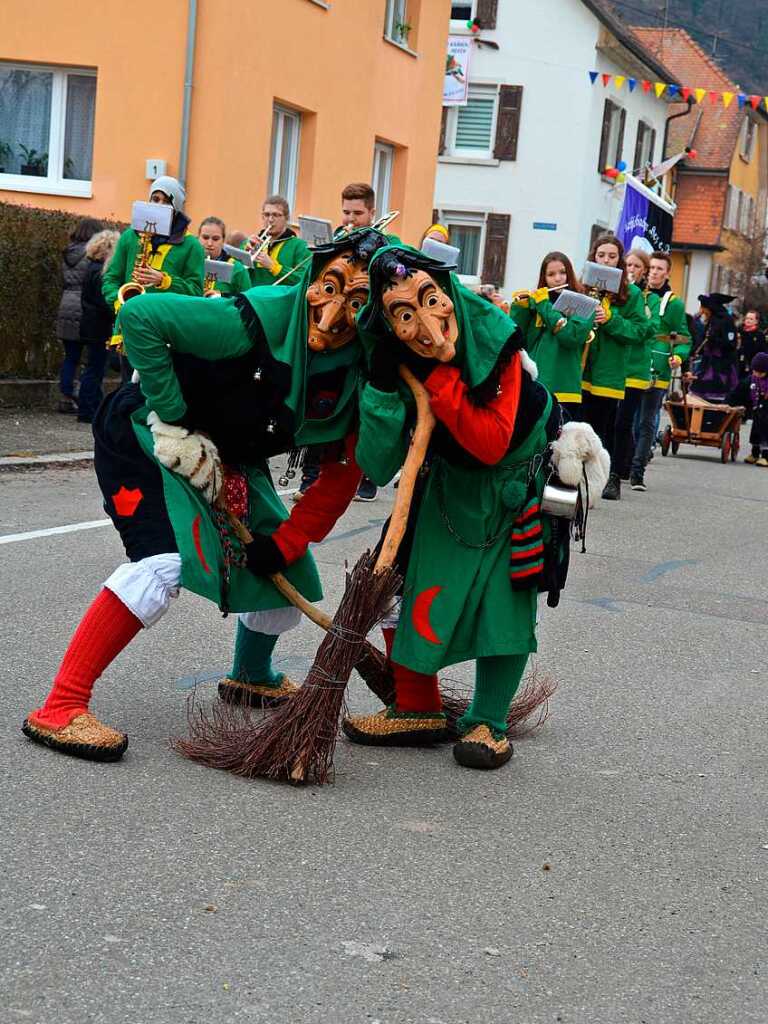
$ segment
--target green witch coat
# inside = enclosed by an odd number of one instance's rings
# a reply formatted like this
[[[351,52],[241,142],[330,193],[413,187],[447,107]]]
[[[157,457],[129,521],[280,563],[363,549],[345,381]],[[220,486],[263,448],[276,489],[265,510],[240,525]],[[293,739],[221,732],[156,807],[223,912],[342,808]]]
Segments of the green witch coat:
[[[546,426],[552,400],[524,442],[495,465],[458,466],[440,454],[433,454],[425,490],[421,500],[404,587],[404,597],[392,655],[393,661],[429,675],[448,665],[480,657],[535,652],[537,588],[517,592],[511,588],[509,573],[511,527],[525,503],[530,462],[547,449]],[[403,463],[414,416],[410,391],[380,392],[369,383],[363,388],[360,403],[360,430],[356,453],[358,464],[374,483],[384,485]],[[473,388],[488,377],[511,334],[510,320],[501,310],[464,288],[453,274],[431,272],[454,302],[460,331],[455,361],[465,382]],[[366,349],[377,343],[398,344],[380,318],[360,333]],[[539,496],[543,487],[542,473],[537,471],[533,483]],[[358,319],[366,323],[365,308]]]
[[[160,468],[167,507],[182,561],[182,585],[216,603],[222,610],[253,611],[288,605],[269,579],[234,566],[227,582],[222,541],[211,506],[185,478],[169,470],[154,458],[152,434],[145,422],[150,409],[166,422],[179,421],[188,409],[173,367],[172,352],[185,353],[210,361],[231,359],[246,355],[255,344],[234,299],[211,299],[163,295],[136,297],[123,307],[120,315],[126,355],[140,375],[140,386],[147,403],[132,415],[134,431],[144,451]],[[293,415],[296,445],[322,444],[343,439],[351,430],[357,416],[357,391],[362,350],[358,339],[334,353],[312,353],[307,346],[307,307],[305,293],[313,271],[309,265],[296,286],[251,289],[244,295],[263,329],[272,358],[290,367],[290,388],[284,404]],[[252,532],[271,533],[289,516],[274,488],[266,459],[257,464],[237,467],[246,475],[249,492],[248,525]],[[308,378],[341,367],[347,370],[342,391],[332,414],[320,421],[305,417]],[[309,552],[286,569],[286,575],[309,601],[321,600],[322,590],[314,560]]]
[[[203,290],[205,253],[199,240],[191,234],[187,234],[177,243],[164,243],[159,245],[150,260],[150,267],[162,271],[165,276],[160,287],[147,287],[147,293],[158,293],[169,292],[183,295],[202,296]],[[139,235],[133,228],[128,228],[121,234],[102,280],[102,293],[107,303],[112,307],[116,303],[119,288],[130,280],[139,246]]]

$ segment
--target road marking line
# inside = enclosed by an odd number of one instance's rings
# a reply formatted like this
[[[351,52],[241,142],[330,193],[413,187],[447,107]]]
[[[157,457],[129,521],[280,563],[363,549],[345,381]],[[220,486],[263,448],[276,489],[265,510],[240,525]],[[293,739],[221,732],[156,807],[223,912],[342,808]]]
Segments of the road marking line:
[[[0,536],[0,545],[31,540],[49,536],[65,534],[112,525],[112,520],[107,518],[98,520],[84,522],[20,533]],[[278,490],[277,494],[281,496],[294,493],[298,488],[283,490]]]

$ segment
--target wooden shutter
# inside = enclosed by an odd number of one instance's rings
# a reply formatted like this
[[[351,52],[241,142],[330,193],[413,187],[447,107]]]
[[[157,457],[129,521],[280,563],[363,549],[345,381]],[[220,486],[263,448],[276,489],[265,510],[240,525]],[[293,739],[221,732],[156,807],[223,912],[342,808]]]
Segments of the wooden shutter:
[[[600,147],[598,161],[598,172],[602,175],[608,165],[609,156],[608,151],[612,114],[615,106],[609,98],[605,100],[602,126]]]
[[[438,155],[442,155],[445,153],[446,145],[446,137],[447,123],[448,107],[443,106],[442,111],[441,122],[440,137],[439,142]]]
[[[626,123],[626,110],[622,108],[620,114],[619,132],[618,135],[616,151],[613,161],[613,166],[615,166],[622,158],[623,147]]]
[[[494,159],[512,161],[516,160],[520,122],[523,88],[522,86],[501,85],[499,94],[498,109],[494,155]]]
[[[490,30],[496,28],[497,16],[498,0],[477,0],[476,16],[480,23],[482,29],[486,29]]]
[[[631,170],[634,174],[641,170],[641,163],[646,130],[645,122],[639,121],[638,125],[635,149],[633,162]]]
[[[486,233],[481,279],[483,284],[494,284],[499,288],[503,287],[504,282],[511,216],[507,214],[487,214]]]

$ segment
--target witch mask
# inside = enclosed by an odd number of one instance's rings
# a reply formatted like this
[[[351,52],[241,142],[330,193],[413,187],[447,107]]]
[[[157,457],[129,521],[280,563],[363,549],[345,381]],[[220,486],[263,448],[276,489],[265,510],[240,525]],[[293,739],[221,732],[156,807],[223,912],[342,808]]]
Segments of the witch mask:
[[[382,296],[385,317],[398,339],[414,352],[423,357],[447,363],[454,359],[459,330],[453,303],[449,297],[426,271],[419,270],[394,280]]]
[[[309,286],[306,295],[309,306],[309,321],[308,346],[313,351],[319,352],[337,350],[352,341],[356,333],[355,317],[368,298],[369,279],[364,264],[355,261],[351,250],[338,254],[325,265],[318,276]]]

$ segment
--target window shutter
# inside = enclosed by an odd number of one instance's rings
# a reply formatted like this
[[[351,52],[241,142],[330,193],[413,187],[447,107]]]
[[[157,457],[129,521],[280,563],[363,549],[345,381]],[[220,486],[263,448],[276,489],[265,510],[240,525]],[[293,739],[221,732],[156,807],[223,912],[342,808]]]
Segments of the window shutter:
[[[622,158],[626,121],[626,109],[622,108],[620,114],[619,130],[615,157],[613,163],[614,166],[620,162]]]
[[[641,169],[641,165],[646,126],[641,120],[638,124],[633,163],[631,169],[634,174]]]
[[[478,0],[476,17],[478,18],[482,29],[486,29],[490,30],[496,28],[497,16],[498,0]]]
[[[504,281],[511,217],[507,214],[488,214],[486,225],[486,235],[481,280],[485,284],[494,284],[499,288],[503,287]]]
[[[655,160],[656,129],[652,129],[650,137],[650,144],[648,150],[648,163],[653,167]]]
[[[516,161],[520,122],[523,86],[500,85],[494,157],[499,160]]]
[[[605,99],[602,128],[601,131],[601,140],[598,161],[598,171],[602,176],[608,163],[608,147],[612,114],[614,105],[610,99]]]
[[[442,111],[438,155],[442,155],[445,153],[446,145],[446,137],[447,123],[448,107],[443,106]]]

